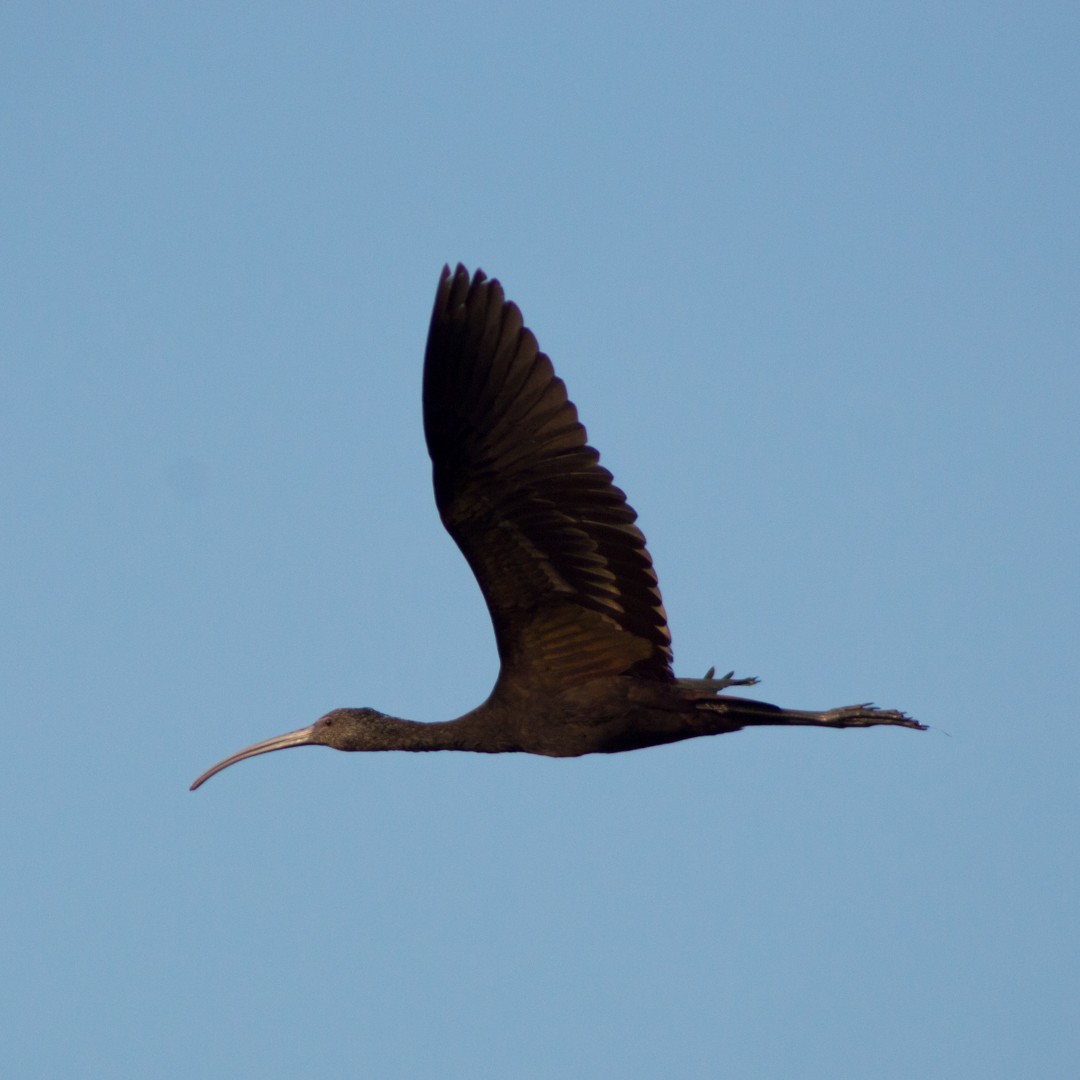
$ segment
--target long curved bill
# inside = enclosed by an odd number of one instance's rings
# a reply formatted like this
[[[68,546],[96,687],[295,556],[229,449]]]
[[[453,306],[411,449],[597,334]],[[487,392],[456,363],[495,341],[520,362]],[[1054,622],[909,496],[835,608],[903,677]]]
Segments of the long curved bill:
[[[244,759],[285,748],[313,744],[314,724],[304,728],[258,742],[237,752],[216,764],[202,774],[194,781],[189,790],[194,791],[218,772]]]

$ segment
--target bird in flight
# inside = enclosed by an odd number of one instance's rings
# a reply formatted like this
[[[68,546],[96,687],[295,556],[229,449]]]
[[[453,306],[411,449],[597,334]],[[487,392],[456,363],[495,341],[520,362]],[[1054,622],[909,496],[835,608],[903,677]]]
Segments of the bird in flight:
[[[350,751],[423,751],[522,752],[557,757],[625,751],[758,726],[793,725],[844,728],[890,725],[925,730],[905,713],[860,704],[821,711],[795,710],[721,692],[758,682],[756,678],[715,677],[712,669],[702,678],[675,677],[670,636],[654,569],[634,512],[591,446],[561,380],[497,280],[459,267],[442,271],[430,325],[423,374],[423,420],[432,465],[435,500],[442,522],[470,565],[488,606],[500,659],[500,672],[489,698],[479,707],[452,721],[425,723],[396,718],[370,708],[336,708],[308,727],[256,743],[219,762],[194,781],[192,791],[222,769],[246,758],[289,747],[315,745]]]

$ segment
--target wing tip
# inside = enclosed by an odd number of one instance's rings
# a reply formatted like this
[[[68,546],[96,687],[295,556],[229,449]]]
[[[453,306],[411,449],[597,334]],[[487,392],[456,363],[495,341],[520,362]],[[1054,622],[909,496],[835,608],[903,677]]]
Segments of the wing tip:
[[[476,284],[489,280],[487,275],[479,266],[472,274],[465,265],[460,261],[455,264],[453,271],[449,263],[444,263],[440,275],[440,284],[450,279],[454,280],[461,278]]]

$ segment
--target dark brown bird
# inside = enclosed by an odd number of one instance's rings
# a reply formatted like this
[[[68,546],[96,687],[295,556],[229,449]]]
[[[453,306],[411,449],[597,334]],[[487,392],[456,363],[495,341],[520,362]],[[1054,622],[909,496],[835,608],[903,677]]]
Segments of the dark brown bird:
[[[395,718],[369,708],[337,708],[308,727],[255,744],[219,762],[193,782],[192,791],[221,769],[248,757],[293,746],[320,745],[343,750],[522,752],[559,757],[618,752],[764,725],[810,725],[833,728],[891,725],[924,729],[906,714],[861,704],[820,712],[795,710],[719,693],[729,687],[757,683],[756,678],[675,678],[670,638],[656,578],[635,514],[592,448],[560,378],[498,283],[459,265],[453,275],[446,266],[440,279],[426,349],[423,384],[424,423],[439,516],[475,573],[493,621],[501,668],[488,701],[456,720],[426,724]]]

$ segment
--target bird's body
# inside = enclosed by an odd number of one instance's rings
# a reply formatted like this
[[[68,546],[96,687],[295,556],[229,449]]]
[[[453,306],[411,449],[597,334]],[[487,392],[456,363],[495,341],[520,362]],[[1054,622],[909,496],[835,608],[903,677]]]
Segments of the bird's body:
[[[670,637],[656,579],[635,514],[598,460],[561,381],[497,282],[478,272],[471,278],[460,264],[453,274],[445,267],[438,289],[425,358],[423,398],[425,433],[432,462],[436,503],[444,524],[469,562],[489,607],[501,662],[499,678],[487,702],[456,720],[429,724],[397,719],[370,709],[337,709],[307,728],[258,743],[222,761],[196,780],[193,789],[229,764],[257,754],[297,745],[324,745],[344,750],[456,750],[491,753],[522,752],[558,757],[618,752],[761,725],[852,727],[888,725],[922,728],[902,713],[859,705],[821,712],[797,711],[719,693],[730,686],[755,684],[756,679],[714,678],[678,679],[672,671]]]
[[[438,723],[402,721],[366,709],[366,723],[360,726],[352,722],[357,710],[338,710],[323,717],[322,724],[353,729],[341,738],[356,740],[348,749],[453,749],[480,752],[522,752],[553,757],[572,757],[592,753],[614,753],[732,729],[719,722],[711,725],[676,682],[655,682],[631,676],[607,676],[548,693],[538,693],[499,684],[484,705],[453,721]]]

